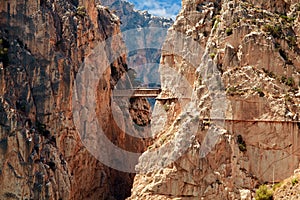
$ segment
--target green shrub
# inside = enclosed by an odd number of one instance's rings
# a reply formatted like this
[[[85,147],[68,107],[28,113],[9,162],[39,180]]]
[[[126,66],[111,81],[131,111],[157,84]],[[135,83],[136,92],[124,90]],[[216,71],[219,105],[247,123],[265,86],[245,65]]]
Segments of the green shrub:
[[[272,188],[273,191],[277,190],[276,189],[281,187],[282,183],[283,182],[279,182],[279,183],[274,184]]]
[[[150,150],[154,148],[154,145],[151,145],[146,148],[149,150]]]
[[[237,90],[237,88],[235,87],[229,87],[228,89],[227,87],[226,93],[233,96]]]
[[[280,17],[290,23],[291,22],[292,22],[297,18],[293,17],[289,17],[285,15],[280,15]]]
[[[162,135],[159,139],[159,143],[162,145],[167,139],[167,136],[166,135]]]
[[[281,82],[287,85],[288,86],[293,87],[295,85],[295,81],[294,81],[293,77],[289,77],[287,78],[286,76],[282,76],[281,78]]]
[[[263,26],[263,31],[267,32],[273,36],[275,38],[282,38],[283,34],[281,26],[277,25],[273,25],[275,26],[268,24]]]
[[[286,39],[288,43],[289,47],[295,47],[297,44],[297,37],[295,36],[287,36]]]
[[[9,61],[8,55],[9,51],[8,53],[9,49],[9,42],[3,38],[0,38],[0,62],[1,62],[5,65],[3,66],[7,66]]]
[[[213,23],[213,28],[217,28],[221,20],[220,21],[220,17],[221,16],[218,15],[214,16],[212,20],[213,21],[212,25]]]
[[[297,184],[298,182],[298,178],[293,178],[291,182],[293,186]]]
[[[265,95],[261,88],[256,88],[255,86],[254,91],[256,91],[259,95],[260,97],[264,97]]]
[[[296,6],[296,11],[300,11],[300,3],[297,3]]]
[[[76,14],[82,17],[86,16],[86,10],[84,6],[79,6],[76,11]]]
[[[233,86],[234,87],[230,87],[226,89],[226,94],[233,96],[236,95],[244,95],[245,93],[245,91],[244,91]]]
[[[216,55],[215,53],[211,53],[209,54],[212,59],[214,59]]]
[[[239,150],[243,152],[247,151],[245,143],[240,143],[242,144],[238,144]]]
[[[225,32],[227,36],[228,36],[232,35],[233,31],[233,29],[231,28],[227,28]]]
[[[201,85],[202,85],[202,77],[200,75],[198,78],[198,84]]]
[[[163,107],[166,112],[168,112],[170,109],[170,105],[166,103],[166,105],[165,103]]]
[[[255,198],[257,200],[273,200],[273,191],[269,189],[268,188],[266,185],[261,185],[257,191],[256,189],[256,193]]]
[[[286,81],[286,85],[290,86],[291,88],[295,83],[295,82],[293,78],[291,77],[289,77]]]
[[[287,95],[286,93],[285,97],[285,101],[292,102],[293,102],[293,100],[288,93]]]
[[[272,72],[264,68],[263,67],[263,71],[271,78],[276,78],[276,75]]]
[[[237,143],[240,151],[244,152],[247,151],[246,146],[246,142],[244,141],[242,136],[240,135],[238,135],[237,138]]]

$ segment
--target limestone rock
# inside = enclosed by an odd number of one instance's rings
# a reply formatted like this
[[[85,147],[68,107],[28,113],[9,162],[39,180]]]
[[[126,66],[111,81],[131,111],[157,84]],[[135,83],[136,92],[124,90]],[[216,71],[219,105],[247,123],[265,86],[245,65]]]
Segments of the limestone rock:
[[[116,171],[100,163],[85,147],[73,119],[73,107],[72,103],[75,78],[89,62],[89,57],[107,39],[120,33],[119,19],[108,9],[94,1],[56,0],[21,1],[9,0],[0,2],[0,46],[1,50],[0,63],[0,165],[0,199],[117,199],[123,199],[130,194],[130,189],[133,179],[133,174]],[[80,116],[88,120],[98,120],[110,141],[123,148],[133,152],[142,152],[148,140],[140,140],[125,136],[125,130],[120,129],[118,124],[114,122],[111,104],[118,106],[111,98],[111,92],[118,80],[123,78],[127,69],[125,50],[125,46],[120,37],[106,43],[106,48],[99,52],[108,56],[120,55],[108,65],[107,69],[99,81],[95,83],[94,94],[79,93],[83,99],[91,98],[96,103],[98,115],[93,119],[87,114]],[[133,132],[138,132],[132,121],[125,125]],[[83,77],[82,81],[92,83],[95,79],[88,75]],[[138,108],[143,107],[146,101],[138,101],[133,105]],[[146,114],[139,118],[144,123],[148,123],[149,119]],[[105,63],[103,59],[98,62],[100,66]],[[130,115],[128,110],[120,116]],[[146,103],[145,110],[150,106]]]
[[[140,172],[135,178],[131,199],[250,199],[254,197],[255,188],[263,183],[279,182],[292,175],[299,164],[300,159],[298,151],[299,139],[299,99],[297,94],[299,90],[299,43],[298,39],[299,13],[295,8],[299,8],[299,1],[238,1],[222,0],[210,1],[188,0],[183,2],[183,8],[169,32],[163,47],[163,52],[160,67],[162,86],[162,94],[155,106],[153,116],[159,116],[155,125],[160,130],[156,130],[156,142],[140,158],[137,167]]]

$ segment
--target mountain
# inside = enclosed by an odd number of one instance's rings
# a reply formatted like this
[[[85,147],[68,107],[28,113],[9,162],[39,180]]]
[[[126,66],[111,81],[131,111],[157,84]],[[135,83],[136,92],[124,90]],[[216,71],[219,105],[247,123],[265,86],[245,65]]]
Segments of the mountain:
[[[145,150],[149,140],[136,138],[126,134],[126,130],[136,136],[149,122],[150,107],[148,102],[143,98],[132,99],[129,103],[122,99],[111,100],[112,90],[118,82],[121,88],[129,84],[126,74],[127,68],[125,45],[121,37],[116,37],[112,40],[105,40],[120,33],[120,20],[109,9],[93,1],[56,0],[24,1],[9,0],[0,2],[0,189],[0,199],[46,199],[51,200],[90,199],[124,199],[129,196],[134,174],[129,173],[137,161],[137,157],[129,158],[122,154],[115,157],[118,153],[113,149],[109,149],[109,144],[117,146],[130,152],[140,152]],[[105,157],[100,154],[101,150],[105,151],[112,158],[110,164],[102,162]],[[87,122],[99,123],[95,126],[87,126]],[[110,141],[103,145],[104,138]],[[117,171],[118,167],[125,170]]]
[[[259,185],[277,183],[293,175],[300,163],[299,144],[300,125],[299,120],[300,107],[299,90],[300,75],[299,44],[300,1],[273,1],[252,0],[242,1],[220,0],[209,1],[184,0],[182,9],[175,22],[169,30],[163,49],[160,65],[162,92],[158,98],[152,114],[152,130],[156,140],[140,158],[136,168],[139,172],[135,179],[130,200],[171,199],[247,199],[272,199],[268,187]],[[286,199],[298,199],[297,194],[292,195],[298,188],[297,180],[290,178],[274,195],[274,199],[289,195]]]
[[[141,11],[135,9],[133,4],[126,1],[120,0],[102,0],[101,3],[106,6],[107,6],[120,18],[121,24],[121,30],[129,51],[127,59],[128,66],[136,71],[136,78],[139,83],[144,84],[153,84],[160,85],[160,81],[158,69],[160,59],[161,51],[161,45],[165,39],[167,33],[167,29],[173,24],[173,20],[169,18],[158,17],[150,14],[146,11]],[[136,41],[136,43],[132,44],[132,41]],[[154,43],[159,44],[154,46]],[[139,31],[139,34],[135,33]],[[159,34],[159,37],[156,35]]]
[[[128,0],[131,2],[139,9],[142,10],[147,10],[152,14],[159,16],[168,17],[175,19],[176,16],[180,10],[181,6],[181,1],[179,0],[173,0],[169,1],[165,0],[156,0],[146,1]]]

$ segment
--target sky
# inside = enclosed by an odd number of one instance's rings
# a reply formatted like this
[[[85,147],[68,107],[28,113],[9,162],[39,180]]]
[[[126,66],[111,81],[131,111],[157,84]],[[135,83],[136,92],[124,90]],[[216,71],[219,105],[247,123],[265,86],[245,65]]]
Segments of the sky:
[[[150,13],[154,15],[159,16],[175,19],[181,8],[181,0],[127,0],[130,2],[134,4],[136,9],[141,10],[146,10]]]

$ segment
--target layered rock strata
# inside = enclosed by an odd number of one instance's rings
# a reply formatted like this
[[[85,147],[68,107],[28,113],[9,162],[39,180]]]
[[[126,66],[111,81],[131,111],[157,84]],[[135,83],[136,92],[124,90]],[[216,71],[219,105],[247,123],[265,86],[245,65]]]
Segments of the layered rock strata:
[[[135,180],[130,199],[251,199],[255,190],[260,184],[278,182],[292,175],[295,169],[299,167],[299,115],[300,107],[299,78],[300,68],[299,45],[300,1],[242,1],[218,0],[214,1],[186,0],[180,13],[169,32],[164,45],[160,68],[163,91],[156,104],[153,115],[153,131],[156,135],[156,142],[141,156],[136,169],[140,171]]]
[[[81,93],[81,97],[87,99],[93,99],[96,104],[97,119],[101,125],[107,138],[119,147],[135,152],[142,152],[147,141],[136,139],[125,134],[126,130],[120,128],[111,108],[115,104],[115,109],[121,110],[121,117],[129,114],[129,110],[120,109],[118,104],[110,98],[112,90],[121,78],[126,80],[125,73],[128,69],[126,62],[125,46],[120,37],[115,37],[113,41],[108,39],[120,33],[120,20],[110,10],[93,1],[55,0],[21,1],[10,0],[0,2],[0,127],[0,199],[123,199],[130,194],[133,174],[119,172],[104,165],[95,158],[85,147],[81,141],[82,137],[74,123],[73,116],[74,82],[78,72],[84,70],[89,57],[100,43],[107,41],[105,48],[97,52],[109,57],[113,55],[119,55],[106,66],[101,66],[107,68],[96,84],[98,88],[94,88],[94,95]],[[145,124],[149,121],[148,113],[137,109],[143,107],[145,111],[150,106],[143,100],[135,100],[132,106],[137,114],[142,113],[141,121]],[[135,128],[133,123],[127,120],[125,127],[134,132],[144,127]],[[82,76],[83,81],[94,81],[88,76]],[[98,60],[98,65],[105,64],[102,60]],[[90,120],[89,116],[82,116]]]

